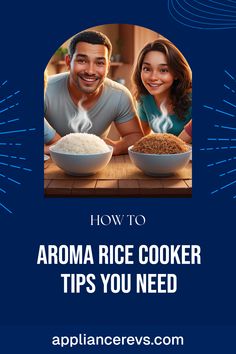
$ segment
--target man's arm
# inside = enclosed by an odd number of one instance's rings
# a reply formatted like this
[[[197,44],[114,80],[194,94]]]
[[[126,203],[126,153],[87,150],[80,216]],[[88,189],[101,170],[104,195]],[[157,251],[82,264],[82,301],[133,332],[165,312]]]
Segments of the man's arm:
[[[49,154],[49,147],[58,141],[61,137],[57,132],[54,137],[48,142],[44,144],[44,154]]]
[[[141,123],[142,129],[144,133],[144,135],[147,135],[151,133],[151,129],[148,122],[141,120]]]
[[[142,137],[143,137],[143,133],[139,120],[137,116],[134,116],[132,119],[126,122],[122,123],[116,123],[115,121],[115,125],[118,131],[122,138],[118,141],[114,141],[108,138],[104,139],[106,143],[112,146],[113,146],[113,155],[115,155],[126,154],[128,150],[128,147],[132,145]]]

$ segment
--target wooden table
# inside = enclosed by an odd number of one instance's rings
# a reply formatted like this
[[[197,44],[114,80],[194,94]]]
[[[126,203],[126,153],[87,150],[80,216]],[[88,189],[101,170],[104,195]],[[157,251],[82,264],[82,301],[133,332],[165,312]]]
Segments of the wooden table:
[[[128,155],[122,155],[120,156],[113,156],[107,167],[100,172],[92,176],[85,177],[71,176],[66,174],[58,167],[50,159],[44,163],[44,186],[45,196],[50,197],[191,197],[192,193],[192,164],[191,162],[183,169],[174,175],[166,177],[150,177],[146,175],[132,164]]]

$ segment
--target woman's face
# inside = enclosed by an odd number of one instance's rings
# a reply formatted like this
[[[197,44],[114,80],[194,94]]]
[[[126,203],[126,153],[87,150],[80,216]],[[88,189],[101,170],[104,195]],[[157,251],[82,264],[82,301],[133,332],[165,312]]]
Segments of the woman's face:
[[[150,51],[145,55],[142,66],[141,71],[141,79],[145,87],[150,94],[154,96],[163,96],[165,99],[169,95],[170,89],[173,83],[175,78],[173,73],[170,69],[167,63],[167,59],[165,54],[161,52],[157,51]]]

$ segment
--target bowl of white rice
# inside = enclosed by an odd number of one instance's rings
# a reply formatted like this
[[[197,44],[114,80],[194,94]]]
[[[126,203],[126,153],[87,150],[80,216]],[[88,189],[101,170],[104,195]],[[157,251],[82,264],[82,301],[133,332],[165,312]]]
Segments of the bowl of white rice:
[[[50,153],[51,157],[55,164],[63,170],[70,175],[81,176],[85,176],[92,175],[96,173],[105,167],[109,162],[112,156],[113,148],[105,143],[102,139],[97,136],[92,134],[82,133],[72,133],[63,137],[54,145],[49,148]]]

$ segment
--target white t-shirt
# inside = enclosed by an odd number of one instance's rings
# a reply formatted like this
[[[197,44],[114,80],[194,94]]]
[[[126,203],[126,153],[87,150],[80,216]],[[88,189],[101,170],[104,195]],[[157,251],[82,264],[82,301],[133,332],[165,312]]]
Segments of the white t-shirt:
[[[86,111],[81,107],[77,107],[72,100],[69,93],[67,84],[69,73],[63,73],[49,77],[45,100],[45,117],[51,126],[62,136],[74,132],[84,132],[94,134],[104,138],[108,133],[111,123],[114,122],[119,124],[131,120],[136,114],[132,97],[128,89],[122,85],[110,79],[106,78],[104,82],[103,92],[93,107]]]

